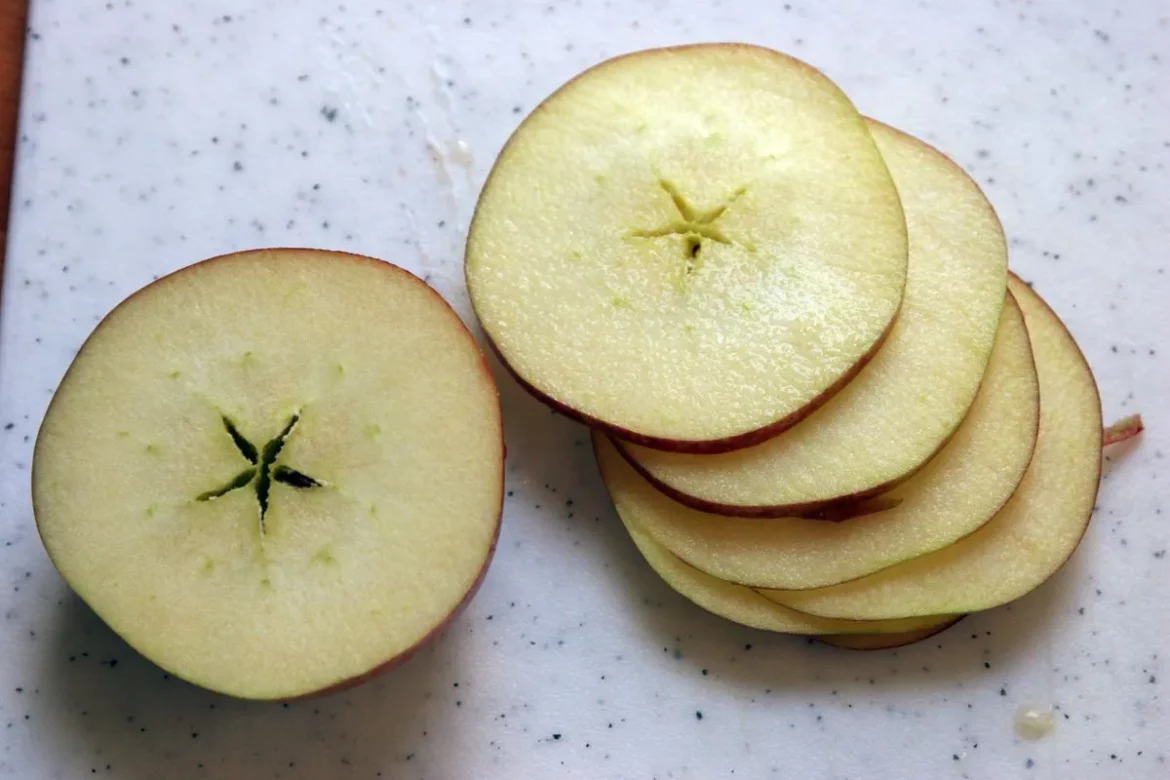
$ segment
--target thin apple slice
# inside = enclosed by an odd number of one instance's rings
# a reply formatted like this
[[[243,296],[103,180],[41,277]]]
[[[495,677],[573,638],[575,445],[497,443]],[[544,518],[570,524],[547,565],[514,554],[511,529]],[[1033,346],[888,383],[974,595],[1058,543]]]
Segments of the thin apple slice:
[[[482,191],[467,241],[466,272],[471,299],[482,325],[507,366],[529,390],[564,413],[626,439],[678,451],[723,451],[761,440],[796,422],[847,382],[882,342],[902,302],[907,260],[906,227],[896,189],[863,120],[841,90],[811,66],[768,49],[748,45],[710,44],[639,52],[602,63],[560,88],[527,118],[504,147]]]
[[[707,611],[731,621],[754,628],[776,632],[809,635],[823,635],[901,633],[936,627],[939,619],[935,617],[902,619],[887,621],[859,621],[826,619],[800,613],[770,601],[751,589],[717,579],[688,565],[654,542],[638,525],[618,508],[618,514],[645,560],[673,590]]]
[[[697,509],[728,515],[780,517],[802,514],[832,502],[875,495],[909,477],[939,450],[967,414],[990,357],[1006,289],[1007,250],[1000,222],[977,184],[949,159],[925,143],[870,119],[868,125],[897,185],[906,214],[910,245],[908,276],[901,312],[884,345],[856,378],[807,419],[778,436],[753,447],[720,455],[689,455],[618,443],[636,467],[667,494]]]
[[[108,315],[84,344],[55,395],[36,442],[33,477],[34,514],[46,548],[63,577],[108,625],[145,656],[178,676],[210,689],[245,698],[291,698],[355,681],[403,658],[442,627],[476,589],[496,543],[502,500],[502,431],[497,391],[480,351],[458,317],[434,291],[402,269],[370,258],[311,249],[244,252],[191,266],[138,291]]]
[[[940,619],[937,624],[898,634],[843,634],[817,636],[818,641],[840,648],[869,651],[900,648],[935,636],[947,630],[962,620],[966,615],[946,616]]]
[[[762,592],[775,601],[810,614],[855,619],[884,619],[920,615],[970,612],[992,608],[1021,597],[1047,580],[1074,552],[1089,522],[1097,493],[1101,466],[1102,425],[1100,402],[1093,374],[1073,339],[1055,313],[1029,287],[1013,275],[1008,284],[1023,310],[1030,335],[1040,384],[1040,431],[1033,459],[1020,486],[1006,506],[986,525],[952,546],[855,581],[816,590]]]
[[[671,500],[638,474],[608,440],[595,444],[603,477],[616,504],[659,544],[689,564],[716,577],[748,586],[791,589],[817,588],[851,580],[943,548],[977,530],[1000,510],[1016,489],[1031,460],[1039,417],[1039,387],[1024,319],[1014,299],[1009,297],[987,373],[972,409],[955,436],[927,467],[882,498],[893,508],[841,522],[802,518],[734,518],[700,512]]]

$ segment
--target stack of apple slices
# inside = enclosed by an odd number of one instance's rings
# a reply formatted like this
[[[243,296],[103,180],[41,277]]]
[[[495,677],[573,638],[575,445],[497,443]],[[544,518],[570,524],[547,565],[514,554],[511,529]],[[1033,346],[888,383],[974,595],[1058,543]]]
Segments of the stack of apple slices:
[[[1101,409],[1093,375],[1061,321],[1026,284],[1008,273],[1005,237],[990,203],[961,168],[927,144],[859,114],[845,95],[816,69],[772,50],[742,45],[701,45],[641,52],[602,63],[562,87],[529,116],[504,148],[482,193],[468,241],[466,267],[471,298],[490,341],[517,380],[552,406],[592,426],[600,469],[622,520],[647,561],[678,592],[716,614],[753,627],[820,636],[847,647],[889,647],[930,636],[968,613],[1015,600],[1047,579],[1072,554],[1090,518],[1100,476]]]

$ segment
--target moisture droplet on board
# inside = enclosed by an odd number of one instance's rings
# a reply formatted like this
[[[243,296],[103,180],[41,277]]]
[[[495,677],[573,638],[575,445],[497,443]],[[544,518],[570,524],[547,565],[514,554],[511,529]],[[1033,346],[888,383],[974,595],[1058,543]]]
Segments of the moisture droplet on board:
[[[452,162],[458,165],[468,172],[474,166],[474,159],[473,152],[469,143],[463,139],[458,139],[449,145],[448,155]]]
[[[1034,740],[1042,738],[1051,732],[1055,725],[1055,714],[1051,708],[1028,705],[1023,705],[1017,711],[1015,717],[1015,727],[1017,732],[1021,737]]]

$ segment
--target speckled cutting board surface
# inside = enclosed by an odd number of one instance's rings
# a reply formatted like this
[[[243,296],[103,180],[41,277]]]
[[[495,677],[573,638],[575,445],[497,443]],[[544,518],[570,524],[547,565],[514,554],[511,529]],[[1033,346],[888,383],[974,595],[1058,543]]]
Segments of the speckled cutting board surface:
[[[1170,777],[1170,533],[1168,525],[1170,226],[1170,7],[1164,2],[773,2],[742,0],[587,2],[177,2],[33,0],[0,334],[0,778],[597,778],[1004,779],[1155,780]],[[210,255],[262,245],[311,245],[375,255],[423,274],[470,321],[460,255],[474,199],[494,156],[522,116],[563,81],[600,59],[638,48],[702,40],[746,40],[785,50],[823,68],[867,112],[934,142],[971,170],[1000,210],[1016,267],[1064,315],[1097,372],[1108,419],[1141,410],[1149,427],[1143,439],[1110,454],[1095,522],[1076,556],[1051,582],[1009,607],[969,619],[937,639],[896,652],[854,653],[743,629],[708,615],[668,590],[644,565],[613,514],[592,462],[585,430],[545,410],[500,373],[509,445],[508,494],[500,549],[483,589],[443,638],[397,671],[347,693],[291,705],[237,703],[168,678],[105,628],[54,573],[37,538],[28,496],[32,444],[51,393],[86,334],[118,300],[157,276]],[[1026,741],[1014,729],[1015,712],[1024,705],[1056,707],[1057,725],[1047,738]]]

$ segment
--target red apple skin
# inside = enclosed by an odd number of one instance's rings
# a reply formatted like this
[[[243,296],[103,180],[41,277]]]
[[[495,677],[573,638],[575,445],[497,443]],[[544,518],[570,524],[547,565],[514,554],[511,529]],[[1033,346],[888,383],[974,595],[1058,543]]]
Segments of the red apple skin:
[[[474,337],[447,301],[427,283],[412,273],[392,263],[367,256],[341,251],[306,248],[273,247],[240,251],[217,256],[191,264],[158,279],[131,294],[115,307],[92,331],[86,342],[99,331],[107,318],[123,305],[154,285],[170,283],[186,274],[211,263],[230,262],[257,254],[276,253],[286,254],[325,253],[344,257],[354,262],[373,264],[389,272],[401,274],[421,286],[449,311],[479,358],[480,369],[495,396],[501,434],[500,504],[491,543],[477,576],[461,600],[447,616],[412,647],[366,672],[322,689],[287,698],[274,697],[271,701],[299,701],[350,689],[405,662],[438,636],[468,605],[483,583],[497,547],[501,528],[505,491],[505,476],[504,463],[507,447],[502,435],[503,421],[497,385],[485,356]],[[162,668],[173,676],[205,690],[212,690],[148,658],[152,664]],[[35,478],[35,458],[30,476],[30,484]],[[243,698],[219,691],[212,691],[231,698]],[[64,383],[69,373],[68,369],[59,386]],[[85,603],[84,595],[74,592]],[[137,653],[139,649],[127,642]]]
[[[870,652],[904,647],[934,637],[951,628],[964,619],[967,615],[959,615],[952,620],[934,628],[922,636],[913,636],[915,632],[909,632],[912,638],[906,638],[907,634],[894,634],[840,635],[844,640],[865,638],[866,646],[854,646],[836,643],[834,635],[815,636],[813,638],[822,643],[839,649]]]
[[[578,410],[539,390],[509,363],[484,327],[485,340],[508,373],[531,395],[563,415],[617,439],[664,451],[694,454],[719,454],[746,448],[770,439],[809,416],[852,380],[873,357],[884,343],[897,319],[897,311],[881,335],[867,352],[847,371],[806,406],[756,430],[714,440],[678,440],[651,436],[608,423]],[[490,185],[500,160],[515,138],[519,130],[533,116],[541,112],[549,100],[570,84],[603,65],[660,51],[682,51],[695,48],[724,47],[730,49],[747,49],[760,51],[784,60],[801,69],[818,76],[824,75],[809,64],[785,54],[764,47],[741,43],[707,43],[682,45],[627,53],[599,63],[577,75],[534,108],[509,138],[501,150],[481,190],[481,195]],[[469,229],[469,237],[474,230],[479,208],[478,204]],[[465,251],[465,282],[467,264]]]

